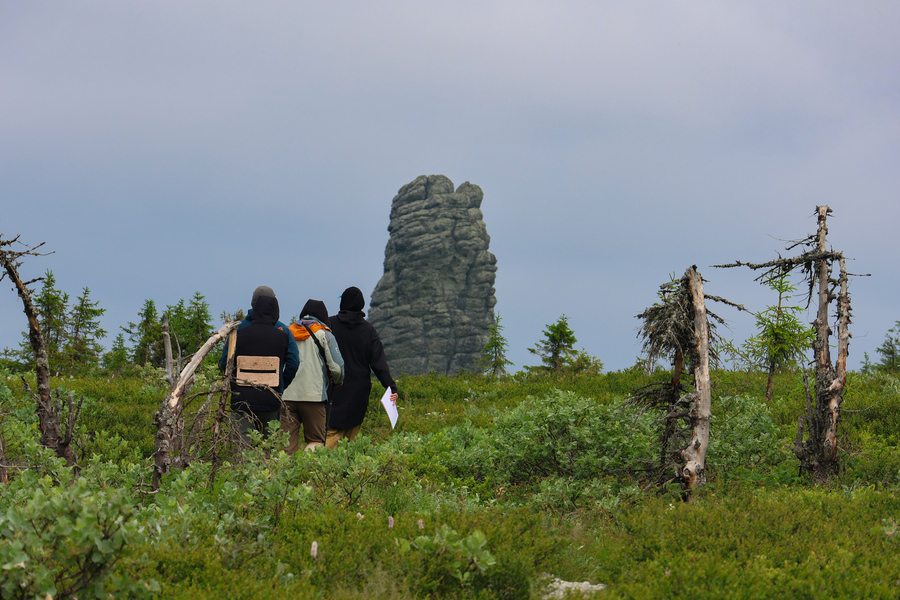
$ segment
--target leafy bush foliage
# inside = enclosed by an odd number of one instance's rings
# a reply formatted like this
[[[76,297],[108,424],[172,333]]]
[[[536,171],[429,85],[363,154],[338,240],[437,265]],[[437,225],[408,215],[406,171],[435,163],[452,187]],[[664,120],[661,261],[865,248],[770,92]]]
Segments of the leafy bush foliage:
[[[707,467],[721,479],[741,478],[752,472],[770,469],[791,458],[789,451],[783,440],[779,439],[778,432],[767,405],[761,399],[744,396],[730,396],[716,399],[713,407],[710,428],[710,440],[707,458]]]
[[[55,597],[106,598],[112,592],[135,596],[159,590],[154,581],[137,581],[111,574],[113,567],[145,535],[134,518],[136,512],[126,490],[105,488],[91,489],[83,477],[63,485],[55,485],[46,477],[36,480],[32,477],[24,476],[14,484],[17,489],[7,490],[5,496],[16,496],[0,515],[0,563],[4,576],[0,587],[3,597]]]
[[[417,551],[421,556],[420,560],[422,572],[418,577],[418,589],[425,594],[440,594],[446,591],[453,579],[463,586],[470,586],[476,577],[484,573],[487,568],[496,564],[496,560],[486,547],[487,539],[479,529],[464,537],[454,529],[443,524],[433,536],[418,536],[414,540],[396,539],[401,554]]]
[[[381,411],[372,411],[358,439],[329,452],[283,454],[284,440],[277,435],[213,468],[201,459],[165,478],[157,494],[146,494],[152,448],[152,415],[166,391],[150,368],[140,377],[80,377],[54,381],[87,398],[77,434],[81,450],[80,477],[39,444],[33,402],[22,393],[18,379],[0,375],[0,430],[9,459],[11,483],[0,488],[0,568],[6,567],[0,588],[7,597],[63,595],[82,571],[92,578],[77,597],[268,598],[281,596],[339,598],[539,598],[546,573],[568,580],[608,584],[603,597],[771,597],[776,596],[891,597],[896,587],[900,476],[900,387],[889,373],[851,374],[845,393],[841,448],[847,457],[844,479],[831,488],[812,488],[799,479],[790,448],[805,395],[799,374],[777,373],[779,394],[766,403],[764,374],[715,372],[708,487],[689,504],[646,484],[639,470],[658,459],[656,417],[622,406],[621,397],[649,380],[639,369],[582,377],[541,373],[492,378],[479,375],[405,377],[399,427],[393,431]],[[44,570],[18,567],[41,564]]]
[[[316,491],[317,496],[326,497],[331,501],[347,507],[371,501],[374,488],[396,485],[397,458],[386,449],[380,449],[373,446],[369,437],[361,434],[353,443],[342,441],[333,451],[314,453],[298,453],[295,460],[300,463],[300,467]]]

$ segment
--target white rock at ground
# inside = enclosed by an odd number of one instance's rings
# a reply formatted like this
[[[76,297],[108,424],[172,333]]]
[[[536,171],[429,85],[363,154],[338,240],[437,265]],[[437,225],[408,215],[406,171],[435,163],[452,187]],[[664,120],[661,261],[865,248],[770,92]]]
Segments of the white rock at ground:
[[[554,578],[549,584],[544,598],[548,600],[564,598],[567,591],[571,590],[574,593],[585,595],[607,588],[604,584],[592,584],[589,582],[570,582],[562,580],[558,578]]]

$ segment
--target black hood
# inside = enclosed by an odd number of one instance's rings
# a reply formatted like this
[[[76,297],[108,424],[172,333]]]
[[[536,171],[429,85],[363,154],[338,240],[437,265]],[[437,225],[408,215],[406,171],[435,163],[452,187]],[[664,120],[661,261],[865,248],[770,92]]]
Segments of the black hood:
[[[301,318],[308,315],[314,317],[327,326],[330,326],[330,322],[326,306],[323,302],[319,300],[309,299],[304,306],[300,314]]]
[[[340,307],[340,311],[361,311],[365,304],[364,296],[359,288],[351,286],[346,289],[341,296]]]
[[[360,324],[365,322],[365,313],[361,311],[355,311],[341,310],[333,319],[336,317],[340,322],[346,324],[350,329]]]
[[[274,325],[280,317],[280,313],[278,301],[275,297],[267,296],[259,296],[254,307],[248,318],[253,323],[269,324]]]

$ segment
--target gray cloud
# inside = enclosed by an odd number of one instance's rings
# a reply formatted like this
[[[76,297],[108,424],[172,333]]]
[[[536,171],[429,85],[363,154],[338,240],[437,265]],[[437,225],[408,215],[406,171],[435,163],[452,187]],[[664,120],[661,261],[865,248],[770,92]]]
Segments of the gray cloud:
[[[770,299],[747,272],[712,270],[708,265],[738,259],[765,260],[814,228],[814,205],[829,204],[836,210],[830,232],[834,245],[856,259],[851,268],[874,276],[853,281],[855,317],[851,363],[877,347],[896,315],[897,195],[900,149],[899,4],[888,2],[729,3],[461,2],[416,3],[398,0],[375,4],[359,2],[7,3],[0,24],[0,232],[47,243],[57,254],[25,264],[33,277],[49,267],[70,294],[87,285],[108,312],[105,325],[113,334],[151,297],[163,306],[201,290],[217,312],[246,305],[247,290],[265,282],[298,307],[310,296],[332,301],[349,284],[370,293],[381,273],[390,200],[399,187],[421,174],[440,173],[483,186],[485,218],[498,262],[498,305],[518,366],[532,362],[524,349],[539,340],[541,329],[565,311],[584,347],[614,369],[629,365],[637,353],[633,316],[654,301],[657,285],[695,263],[709,281],[708,290],[760,308]],[[2,294],[0,330],[0,347],[15,345],[24,326],[14,294]],[[752,319],[733,315],[735,337],[752,332]],[[345,255],[329,254],[335,236],[347,241]]]

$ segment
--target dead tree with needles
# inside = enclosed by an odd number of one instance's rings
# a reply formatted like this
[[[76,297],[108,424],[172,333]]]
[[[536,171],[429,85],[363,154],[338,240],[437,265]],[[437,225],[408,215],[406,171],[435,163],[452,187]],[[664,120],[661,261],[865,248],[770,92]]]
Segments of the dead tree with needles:
[[[827,248],[827,217],[833,211],[827,206],[816,206],[817,232],[802,240],[793,242],[787,247],[789,251],[799,247],[807,248],[799,256],[783,257],[764,263],[737,262],[714,266],[724,268],[744,266],[764,272],[756,280],[762,280],[800,270],[808,283],[808,306],[815,293],[817,300],[817,316],[813,323],[815,334],[813,345],[815,372],[815,389],[814,398],[808,393],[806,411],[799,418],[794,450],[803,470],[819,483],[827,482],[839,473],[840,465],[838,455],[838,431],[843,391],[846,384],[850,334],[851,308],[848,287],[849,279],[844,254]],[[833,333],[829,323],[829,306],[836,300],[837,360],[832,364],[829,342]],[[839,272],[837,279],[832,276],[836,264]]]
[[[25,387],[36,402],[41,435],[40,443],[51,449],[71,466],[76,463],[77,458],[72,445],[75,422],[80,414],[81,402],[76,409],[71,394],[68,401],[69,419],[64,432],[61,420],[62,404],[58,394],[55,403],[51,393],[50,382],[50,368],[47,347],[41,329],[39,318],[39,312],[32,299],[33,291],[28,287],[44,278],[37,278],[24,282],[18,273],[22,263],[21,259],[26,256],[45,256],[49,253],[37,252],[45,243],[30,247],[19,241],[19,236],[6,241],[0,234],[0,265],[4,269],[0,274],[0,282],[7,276],[12,283],[22,301],[29,328],[29,344],[35,356],[35,370],[37,386],[37,393],[32,392],[26,382]],[[24,250],[12,250],[13,244],[22,244]]]
[[[673,373],[670,381],[643,387],[632,396],[630,402],[661,410],[664,414],[662,432],[660,436],[659,472],[661,478],[680,483],[687,493],[703,486],[706,480],[705,461],[709,438],[709,423],[711,412],[710,357],[714,355],[715,323],[723,323],[722,319],[706,309],[706,298],[723,302],[743,310],[743,308],[719,297],[704,295],[702,278],[694,266],[687,269],[683,277],[661,285],[659,295],[660,301],[636,316],[641,320],[638,337],[643,339],[643,347],[651,362],[662,355],[672,357]],[[693,376],[693,391],[689,392],[681,379],[686,362],[690,366]],[[674,469],[674,480],[664,475]]]

